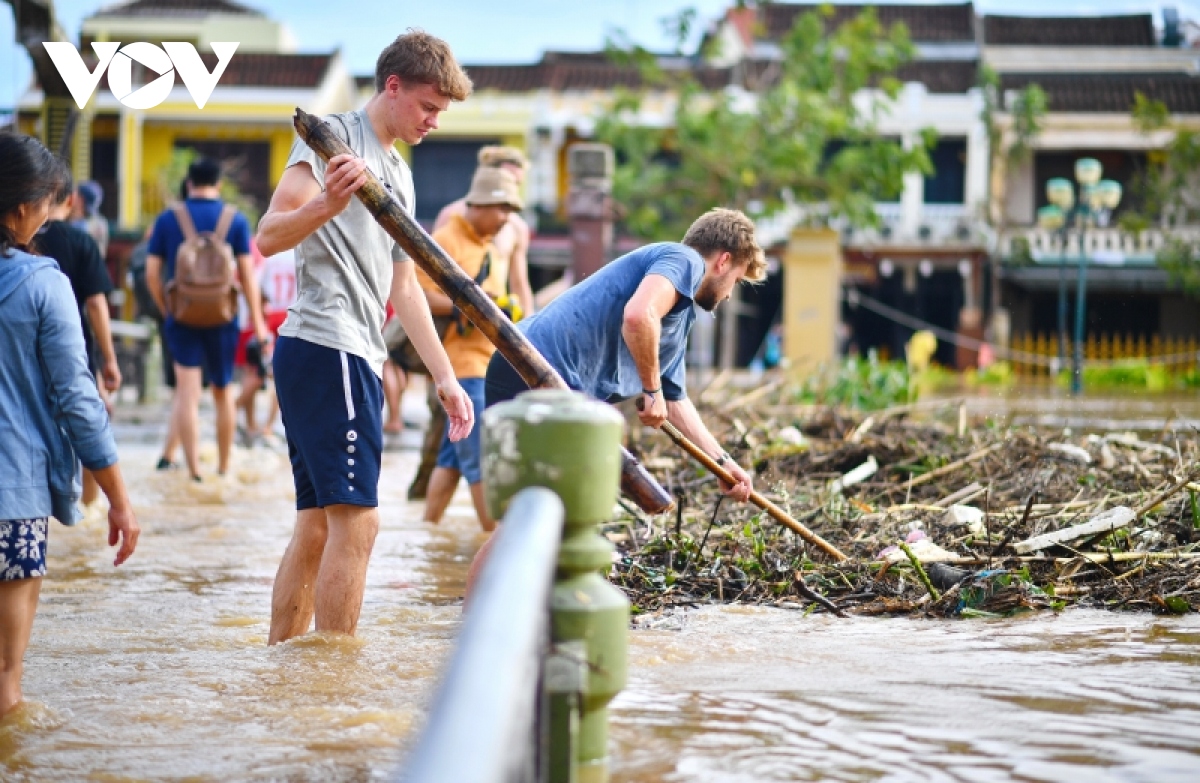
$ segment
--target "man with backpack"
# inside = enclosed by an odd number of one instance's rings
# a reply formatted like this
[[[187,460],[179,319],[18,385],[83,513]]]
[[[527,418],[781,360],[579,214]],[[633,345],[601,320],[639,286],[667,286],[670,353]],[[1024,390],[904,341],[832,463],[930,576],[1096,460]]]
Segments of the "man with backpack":
[[[250,253],[250,227],[246,217],[220,199],[220,167],[214,160],[199,158],[188,169],[189,198],[165,210],[155,222],[148,249],[146,269],[147,285],[164,317],[163,337],[175,359],[176,389],[172,412],[172,426],[180,440],[191,479],[200,481],[197,451],[199,401],[204,367],[212,387],[217,420],[218,474],[226,475],[236,428],[235,397],[229,390],[239,336],[237,317],[238,278],[259,343],[269,345],[270,334],[263,318],[261,299]]]

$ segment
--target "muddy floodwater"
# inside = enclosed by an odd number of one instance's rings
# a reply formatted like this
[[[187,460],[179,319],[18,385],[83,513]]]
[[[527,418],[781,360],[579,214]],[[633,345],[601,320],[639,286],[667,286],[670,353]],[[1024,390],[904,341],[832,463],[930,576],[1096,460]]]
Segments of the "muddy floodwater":
[[[26,706],[0,724],[0,781],[349,781],[389,779],[425,716],[440,669],[452,648],[466,568],[482,539],[462,492],[443,526],[431,529],[420,520],[420,506],[402,499],[417,456],[410,450],[385,455],[381,530],[370,572],[358,639],[309,637],[267,649],[270,586],[294,519],[287,456],[262,449],[238,452],[231,480],[192,486],[179,474],[155,474],[156,447],[124,438],[121,455],[144,533],[137,554],[121,569],[113,569],[100,519],[50,530],[50,569],[26,662]],[[612,707],[614,781],[908,780],[1200,781],[1200,619],[1079,611],[988,621],[812,617],[793,611],[733,606],[659,618],[632,632],[631,684]]]

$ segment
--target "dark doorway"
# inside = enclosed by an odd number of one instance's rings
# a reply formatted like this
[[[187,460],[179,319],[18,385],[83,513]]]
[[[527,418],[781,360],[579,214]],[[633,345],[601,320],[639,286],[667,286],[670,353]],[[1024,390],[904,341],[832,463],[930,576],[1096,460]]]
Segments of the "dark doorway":
[[[965,199],[966,159],[967,149],[966,138],[946,138],[938,141],[937,145],[929,153],[931,162],[935,170],[933,175],[925,178],[924,189],[924,202],[931,204],[963,204]]]
[[[269,204],[273,189],[270,179],[270,143],[266,141],[217,141],[180,138],[175,141],[175,149],[192,149],[201,155],[220,162],[223,178],[237,187],[238,191],[252,201],[256,211],[260,215],[265,212]]]
[[[1085,334],[1091,336],[1114,335],[1150,338],[1160,330],[1160,298],[1154,295],[1131,292],[1089,292],[1086,299]],[[1030,295],[1033,302],[1032,332],[1056,339],[1058,331],[1058,296],[1056,291],[1041,291]],[[1067,339],[1073,338],[1076,313],[1075,279],[1069,279],[1067,290]]]
[[[465,196],[469,188],[477,163],[478,152],[482,147],[500,143],[494,139],[483,140],[427,141],[412,148],[412,169],[416,194],[416,218],[428,227],[435,220],[440,210],[448,204]]]
[[[100,208],[101,214],[111,222],[118,221],[120,201],[118,178],[118,141],[114,139],[93,139],[91,146],[91,178],[101,186],[104,195]]]

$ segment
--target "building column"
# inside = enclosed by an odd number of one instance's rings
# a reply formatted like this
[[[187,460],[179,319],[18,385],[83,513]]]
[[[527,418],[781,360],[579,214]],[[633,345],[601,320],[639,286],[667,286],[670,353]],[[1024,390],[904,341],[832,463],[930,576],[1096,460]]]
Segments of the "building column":
[[[539,126],[533,130],[533,143],[530,156],[532,168],[530,186],[529,200],[535,205],[541,206],[544,211],[552,213],[558,209],[558,184],[559,178],[558,165],[559,157],[558,152],[564,142],[564,132],[561,126]]]
[[[903,237],[913,238],[917,236],[922,216],[924,199],[924,175],[918,171],[905,172],[903,179],[903,190],[901,196],[901,210],[900,233]],[[902,143],[905,150],[911,150],[918,142],[915,133],[907,133],[903,136]]]
[[[967,147],[966,176],[964,201],[970,215],[984,217],[980,210],[987,202],[989,184],[988,175],[990,150],[986,127],[980,122],[973,125],[967,137]]]
[[[119,190],[120,194],[118,223],[121,229],[135,229],[140,227],[143,179],[142,165],[143,145],[143,125],[144,117],[142,112],[123,108],[120,115],[118,150],[118,169],[120,180]]]

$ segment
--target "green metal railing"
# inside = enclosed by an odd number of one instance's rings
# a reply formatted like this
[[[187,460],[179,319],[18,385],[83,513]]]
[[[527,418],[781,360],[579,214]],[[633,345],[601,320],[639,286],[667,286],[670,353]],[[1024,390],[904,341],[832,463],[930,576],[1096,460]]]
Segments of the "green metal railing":
[[[469,602],[459,639],[427,724],[398,780],[414,783],[496,783],[503,781],[545,781],[549,783],[596,783],[607,780],[608,704],[626,683],[629,603],[603,576],[611,567],[612,545],[598,533],[597,525],[610,517],[619,488],[622,419],[612,408],[572,392],[537,390],[487,410],[482,418],[485,493],[491,515],[504,518]]]

